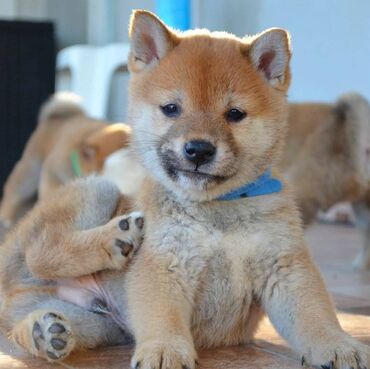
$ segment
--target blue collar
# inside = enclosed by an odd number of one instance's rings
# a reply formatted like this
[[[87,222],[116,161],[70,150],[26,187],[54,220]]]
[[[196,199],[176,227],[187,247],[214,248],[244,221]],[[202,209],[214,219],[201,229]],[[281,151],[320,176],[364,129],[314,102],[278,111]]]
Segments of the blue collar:
[[[280,192],[282,188],[282,184],[279,179],[271,177],[271,174],[270,170],[267,170],[253,182],[246,184],[223,195],[217,198],[217,200],[224,201],[228,201],[235,200],[248,197],[252,197],[270,194]]]

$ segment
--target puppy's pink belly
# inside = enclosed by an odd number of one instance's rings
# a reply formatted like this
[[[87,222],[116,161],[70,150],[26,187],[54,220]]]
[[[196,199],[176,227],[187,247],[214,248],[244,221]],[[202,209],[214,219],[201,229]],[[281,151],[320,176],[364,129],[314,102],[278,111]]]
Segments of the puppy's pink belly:
[[[119,306],[112,296],[103,286],[97,274],[87,276],[61,280],[58,281],[57,290],[57,295],[59,299],[70,302],[92,312],[103,314],[110,317],[124,332],[129,332],[127,325],[127,318],[123,311],[123,306]]]
[[[72,303],[80,306],[86,309],[91,309],[93,301],[97,298],[102,300],[105,298],[100,294],[100,289],[94,277],[91,275],[82,277],[70,279],[66,279],[58,281],[57,296],[61,299]]]

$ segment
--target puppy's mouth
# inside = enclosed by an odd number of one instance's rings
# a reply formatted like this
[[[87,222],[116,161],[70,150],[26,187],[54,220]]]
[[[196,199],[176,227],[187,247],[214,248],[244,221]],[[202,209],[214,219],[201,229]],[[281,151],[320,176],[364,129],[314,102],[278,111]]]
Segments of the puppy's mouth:
[[[208,182],[215,182],[219,183],[227,179],[227,177],[218,175],[214,175],[206,172],[201,171],[197,168],[193,170],[192,170],[173,167],[169,170],[173,173],[171,174],[177,176],[181,174],[186,177],[193,180],[202,180]]]
[[[197,167],[189,168],[184,167],[182,161],[177,158],[173,152],[167,152],[164,154],[160,155],[161,159],[161,163],[166,172],[171,179],[175,182],[179,181],[181,178],[185,178],[189,180],[195,184],[200,184],[207,187],[212,184],[218,184],[224,181],[230,177],[217,174],[213,174],[206,171],[202,168]]]

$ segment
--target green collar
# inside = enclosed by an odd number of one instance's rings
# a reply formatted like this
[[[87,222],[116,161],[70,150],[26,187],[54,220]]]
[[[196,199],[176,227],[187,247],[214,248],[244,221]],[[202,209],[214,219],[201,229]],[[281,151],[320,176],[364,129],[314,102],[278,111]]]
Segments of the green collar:
[[[70,155],[70,161],[73,174],[77,177],[81,177],[82,175],[82,173],[79,161],[79,156],[77,151],[72,151]]]

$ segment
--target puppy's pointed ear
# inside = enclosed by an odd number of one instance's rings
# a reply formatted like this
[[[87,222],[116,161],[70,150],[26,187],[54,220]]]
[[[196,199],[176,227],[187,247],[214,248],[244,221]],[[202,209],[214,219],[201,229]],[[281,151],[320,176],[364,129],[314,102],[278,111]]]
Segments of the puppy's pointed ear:
[[[137,10],[132,13],[130,22],[129,31],[131,51],[129,67],[130,67],[131,71],[138,71],[152,67],[172,49],[179,43],[178,39],[176,35],[166,27],[162,21],[151,12],[141,10]]]
[[[290,81],[289,63],[291,55],[290,42],[290,37],[288,32],[282,29],[275,28],[267,30],[256,36],[252,41],[249,48],[249,56],[253,65],[273,87],[280,89],[287,89]]]

